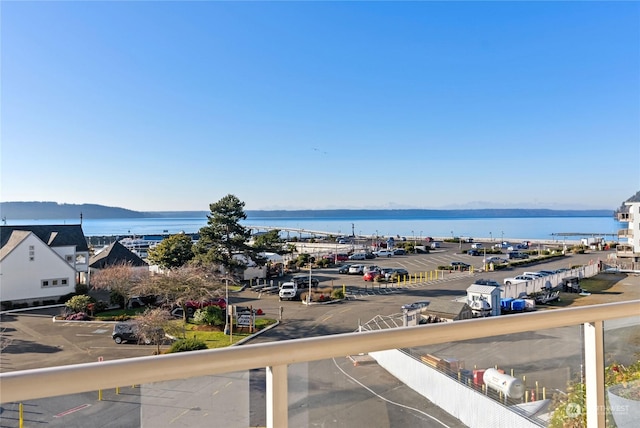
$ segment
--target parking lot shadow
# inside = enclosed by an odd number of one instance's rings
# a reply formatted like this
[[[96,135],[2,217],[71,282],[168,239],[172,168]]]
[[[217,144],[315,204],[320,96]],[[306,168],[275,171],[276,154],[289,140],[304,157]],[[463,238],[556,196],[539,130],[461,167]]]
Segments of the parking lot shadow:
[[[35,342],[16,339],[13,339],[10,345],[1,351],[6,354],[16,354],[33,353],[50,354],[60,352],[63,350],[56,346],[45,345]]]

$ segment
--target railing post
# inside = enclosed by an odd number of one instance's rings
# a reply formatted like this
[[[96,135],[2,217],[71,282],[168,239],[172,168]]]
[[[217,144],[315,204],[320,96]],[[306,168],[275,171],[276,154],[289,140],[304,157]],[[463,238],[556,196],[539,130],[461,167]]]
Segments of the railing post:
[[[605,427],[605,395],[604,372],[604,357],[603,322],[602,320],[590,323],[584,323],[585,386],[586,394],[585,408],[586,413],[587,427]]]
[[[266,366],[266,424],[267,428],[288,428],[288,400],[287,365],[279,365],[277,366]]]

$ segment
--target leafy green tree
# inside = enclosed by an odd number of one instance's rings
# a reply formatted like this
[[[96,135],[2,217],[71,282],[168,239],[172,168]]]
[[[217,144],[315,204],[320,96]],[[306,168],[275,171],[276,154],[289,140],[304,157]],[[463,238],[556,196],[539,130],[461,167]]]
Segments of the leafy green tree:
[[[207,215],[208,219],[207,226],[202,227],[199,231],[199,240],[194,246],[194,252],[197,260],[202,264],[222,267],[226,273],[234,277],[239,275],[246,268],[248,260],[252,260],[259,265],[264,265],[267,260],[259,255],[260,250],[248,244],[251,234],[250,229],[246,228],[239,223],[247,218],[244,209],[244,204],[235,195],[227,195],[217,202],[210,204],[210,214]]]
[[[193,245],[192,238],[183,233],[170,236],[162,241],[148,252],[148,260],[152,263],[166,269],[170,269],[182,266],[194,258]]]

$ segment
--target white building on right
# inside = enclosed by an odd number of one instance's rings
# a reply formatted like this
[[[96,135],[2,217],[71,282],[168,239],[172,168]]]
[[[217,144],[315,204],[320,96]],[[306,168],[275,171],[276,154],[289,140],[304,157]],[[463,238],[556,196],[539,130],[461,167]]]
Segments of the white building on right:
[[[617,214],[617,220],[623,223],[627,223],[627,228],[618,230],[618,237],[619,243],[616,248],[616,256],[618,260],[618,264],[625,269],[636,269],[640,268],[640,191],[624,202]]]

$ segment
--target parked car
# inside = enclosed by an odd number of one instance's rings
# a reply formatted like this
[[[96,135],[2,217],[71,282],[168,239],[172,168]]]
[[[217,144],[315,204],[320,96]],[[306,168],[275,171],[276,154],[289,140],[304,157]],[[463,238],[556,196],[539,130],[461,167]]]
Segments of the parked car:
[[[430,301],[426,300],[421,300],[423,301],[418,301],[411,303],[403,305],[402,305],[401,309],[406,310],[414,310],[426,307],[430,304]]]
[[[490,264],[490,263],[497,264],[501,264],[508,263],[508,260],[500,257],[492,256],[493,257],[488,257],[484,259],[483,258],[483,263]]]
[[[393,256],[393,252],[389,250],[380,250],[376,252],[375,253],[377,257],[391,257]]]
[[[366,252],[365,254],[365,258],[368,259],[374,259],[378,256],[372,252]]]
[[[518,276],[511,278],[505,278],[503,282],[504,282],[505,285],[510,285],[534,280],[538,278],[533,276],[527,275],[518,275]]]
[[[371,282],[378,278],[380,279],[384,277],[384,275],[375,269],[374,271],[370,271],[365,273],[363,276],[363,280]]]
[[[473,243],[471,246],[471,248],[475,249],[479,249],[483,247],[482,243]]]
[[[402,268],[395,268],[394,270],[393,268],[393,273],[394,273],[401,276],[405,276],[409,275],[408,271],[406,269]]]
[[[542,270],[537,272],[541,274],[544,276],[549,276],[554,275],[557,273],[554,271],[546,270]]]
[[[460,261],[453,261],[449,264],[455,269],[460,270],[466,270],[470,269],[471,265],[468,264]]]
[[[481,285],[487,285],[497,287],[501,286],[500,285],[497,281],[489,279],[478,279],[474,281],[474,284]]]
[[[517,251],[512,251],[508,253],[509,260],[510,259],[528,259],[529,257],[529,255],[525,253]]]
[[[360,274],[360,275],[364,273],[364,265],[356,264],[349,266],[348,274]]]
[[[402,248],[397,248],[393,250],[393,254],[396,255],[405,255],[406,253],[406,251]]]
[[[467,251],[467,255],[474,256],[479,256],[483,254],[479,251],[480,250],[475,249],[471,249]]]
[[[309,281],[311,281],[311,286],[314,288],[318,287],[319,283],[319,282],[318,278],[311,276],[307,274],[301,274],[293,276],[292,280],[295,284],[299,286],[304,285],[308,286],[309,285]]]
[[[112,337],[116,344],[120,344],[126,342],[134,342],[148,345],[154,343],[160,342],[165,337],[165,333],[161,328],[154,329],[144,336],[141,332],[139,325],[133,321],[128,321],[126,322],[119,322],[114,325],[114,329],[112,333]]]
[[[382,268],[379,270],[380,274],[381,274],[387,279],[391,276],[394,270],[393,268]]]
[[[349,259],[349,255],[344,253],[338,253],[335,258],[338,261],[346,261]]]
[[[379,266],[375,265],[370,265],[368,266],[364,266],[363,270],[363,274],[372,271],[380,271],[381,269]]]
[[[350,260],[364,260],[367,258],[365,253],[354,253],[347,258]]]
[[[349,264],[347,264],[342,266],[338,269],[338,273],[343,274],[348,274],[349,272],[349,268],[352,266]]]

